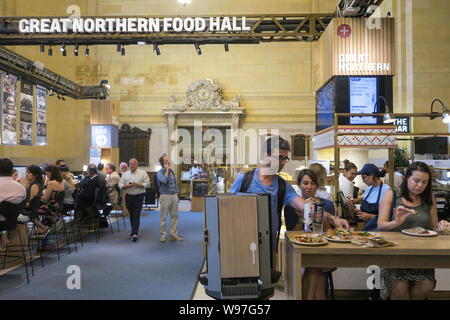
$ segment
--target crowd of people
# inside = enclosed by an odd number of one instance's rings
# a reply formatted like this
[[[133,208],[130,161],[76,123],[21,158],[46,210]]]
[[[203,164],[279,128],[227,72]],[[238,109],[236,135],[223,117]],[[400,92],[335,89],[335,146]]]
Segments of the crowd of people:
[[[149,175],[139,168],[137,159],[130,159],[129,163],[122,162],[119,166],[120,172],[116,172],[116,166],[112,163],[107,163],[103,174],[101,165],[90,164],[82,180],[76,184],[64,160],[58,160],[55,165],[46,165],[41,168],[32,164],[26,171],[26,181],[22,181],[15,176],[12,162],[5,158],[0,160],[0,203],[24,204],[18,221],[31,221],[36,225],[38,233],[45,236],[58,222],[64,210],[74,210],[74,221],[79,223],[97,219],[100,207],[103,216],[108,216],[113,206],[124,200],[130,216],[131,232],[129,239],[137,242],[144,194],[150,185]],[[392,188],[384,178],[388,167],[387,161],[382,171],[373,163],[366,163],[359,171],[355,163],[345,160],[343,172],[339,176],[339,189],[344,195],[345,203],[364,224],[363,230],[398,231],[408,228],[421,227],[426,229],[445,228],[450,224],[444,220],[438,221],[436,201],[432,192],[432,173],[428,165],[422,162],[413,162],[405,171],[403,176],[396,174]],[[271,225],[274,257],[278,246],[283,208],[287,230],[303,230],[303,210],[307,199],[322,203],[324,210],[324,227],[350,229],[349,221],[338,216],[334,198],[325,188],[327,173],[322,165],[314,163],[299,172],[297,179],[298,192],[278,174],[289,160],[290,143],[280,137],[275,136],[266,140],[262,154],[263,160],[257,169],[239,175],[231,186],[230,193],[245,192],[259,194],[270,194]],[[383,280],[382,299],[425,299],[436,285],[434,269],[383,269]],[[184,240],[178,235],[178,205],[179,201],[177,179],[167,155],[163,154],[159,159],[161,168],[156,175],[156,183],[160,197],[161,210],[160,223],[160,242],[168,241],[166,219],[170,212],[169,240],[176,241]],[[307,299],[325,299],[326,276],[334,268],[303,268],[303,296]],[[1,246],[8,245],[7,232],[11,230],[10,217],[0,216]],[[355,192],[354,180],[359,174],[366,186],[362,196]],[[418,213],[411,215],[411,208]],[[65,199],[60,204],[59,199]]]
[[[8,231],[14,230],[18,222],[23,223],[32,222],[36,228],[36,234],[44,239],[52,230],[60,228],[63,221],[63,216],[73,212],[73,223],[81,225],[87,225],[101,221],[105,221],[112,209],[123,201],[129,213],[131,228],[130,240],[137,241],[140,224],[140,218],[145,191],[150,187],[149,175],[138,167],[138,160],[130,159],[129,163],[122,162],[119,167],[121,172],[116,172],[116,167],[113,163],[101,164],[90,164],[82,175],[81,181],[77,182],[64,160],[57,160],[55,164],[31,165],[26,168],[25,178],[19,178],[18,173],[10,159],[4,158],[0,160],[0,205],[10,203],[17,205],[16,215],[8,215],[5,210],[0,210],[0,216],[1,248],[9,244]],[[166,217],[170,211],[170,240],[177,241],[183,240],[178,234],[177,228],[178,220],[178,188],[173,170],[169,168],[170,164],[166,156],[161,171],[157,176],[161,197],[161,242],[166,242]]]

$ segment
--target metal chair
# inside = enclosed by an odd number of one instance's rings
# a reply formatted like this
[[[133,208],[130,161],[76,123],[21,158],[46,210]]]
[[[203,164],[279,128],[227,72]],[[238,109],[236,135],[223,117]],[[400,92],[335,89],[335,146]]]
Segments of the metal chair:
[[[4,269],[6,265],[6,258],[19,258],[15,255],[10,255],[13,253],[20,252],[22,256],[18,259],[23,259],[23,261],[25,268],[27,280],[27,284],[29,282],[28,263],[26,254],[28,250],[28,246],[25,244],[21,234],[17,227],[17,218],[21,209],[23,208],[23,203],[18,204],[14,204],[10,202],[4,201],[0,203],[0,215],[4,217],[4,221],[0,221],[0,231],[8,231],[8,237],[11,237],[11,233],[16,233],[20,243],[16,245],[12,244],[8,244],[5,249],[0,251],[0,256],[3,256],[3,260],[2,267]],[[15,249],[15,247],[19,247],[21,249]],[[34,275],[34,272],[32,268],[32,275]]]

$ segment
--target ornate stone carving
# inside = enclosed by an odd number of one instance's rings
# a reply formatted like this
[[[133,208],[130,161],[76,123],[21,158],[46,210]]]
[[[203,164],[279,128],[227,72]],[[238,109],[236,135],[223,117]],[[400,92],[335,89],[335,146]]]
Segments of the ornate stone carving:
[[[238,96],[234,96],[232,101],[223,101],[222,90],[215,80],[209,79],[201,79],[192,83],[188,86],[184,103],[182,102],[177,102],[173,94],[169,98],[169,109],[175,109],[181,112],[189,110],[218,110],[226,112],[233,108],[240,108]]]

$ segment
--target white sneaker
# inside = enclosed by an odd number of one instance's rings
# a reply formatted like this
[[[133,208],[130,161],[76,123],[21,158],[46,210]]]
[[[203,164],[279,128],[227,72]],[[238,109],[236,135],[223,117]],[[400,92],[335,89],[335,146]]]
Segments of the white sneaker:
[[[170,238],[171,241],[183,241],[183,238],[182,238],[177,235],[171,235]]]
[[[21,214],[20,213],[17,219],[18,223],[19,222],[25,223],[30,221],[29,217],[25,215]]]
[[[166,242],[166,237],[165,236],[161,236],[160,238],[160,242]]]

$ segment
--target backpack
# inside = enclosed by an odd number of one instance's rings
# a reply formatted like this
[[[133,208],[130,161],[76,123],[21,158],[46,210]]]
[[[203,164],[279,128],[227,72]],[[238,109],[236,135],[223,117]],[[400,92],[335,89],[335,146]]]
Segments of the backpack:
[[[278,219],[277,242],[277,246],[275,247],[278,247],[279,234],[281,226],[281,213],[283,208],[283,204],[286,191],[286,184],[285,180],[278,175],[277,174],[278,182],[277,205]],[[253,170],[249,171],[244,174],[244,176],[243,180],[241,184],[240,192],[245,193],[247,192],[250,186],[254,176],[255,170],[254,168]],[[269,201],[271,201],[270,198],[270,194],[269,197]]]

